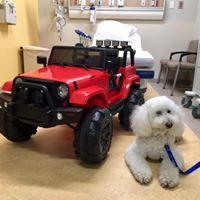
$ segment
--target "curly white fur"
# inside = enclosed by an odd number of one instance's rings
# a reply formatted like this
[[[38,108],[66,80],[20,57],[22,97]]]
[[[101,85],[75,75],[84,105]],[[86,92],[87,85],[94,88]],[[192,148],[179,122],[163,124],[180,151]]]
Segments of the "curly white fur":
[[[168,98],[163,96],[161,97],[156,97],[149,100],[143,105],[137,108],[130,117],[131,127],[133,131],[136,135],[136,140],[130,145],[126,151],[125,156],[125,160],[130,170],[134,176],[137,181],[143,184],[148,184],[152,179],[152,172],[146,160],[148,158],[153,160],[157,160],[162,159],[161,165],[159,171],[159,179],[161,186],[171,188],[177,186],[179,181],[179,170],[172,164],[167,155],[163,146],[168,143],[170,146],[179,166],[183,169],[184,163],[182,156],[177,149],[175,145],[175,137],[181,137],[184,130],[184,126],[181,117],[181,113],[178,106],[172,101]]]

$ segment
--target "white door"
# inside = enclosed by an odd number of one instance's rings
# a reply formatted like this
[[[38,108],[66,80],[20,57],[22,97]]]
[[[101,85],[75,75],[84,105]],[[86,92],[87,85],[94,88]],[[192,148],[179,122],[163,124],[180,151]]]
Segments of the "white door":
[[[197,60],[195,72],[195,76],[193,86],[193,91],[199,95],[200,97],[200,43],[199,45],[197,57]]]

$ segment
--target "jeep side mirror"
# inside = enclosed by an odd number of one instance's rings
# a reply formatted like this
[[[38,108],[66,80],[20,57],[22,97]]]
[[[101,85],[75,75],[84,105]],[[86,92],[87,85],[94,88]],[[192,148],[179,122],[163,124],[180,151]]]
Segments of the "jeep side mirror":
[[[44,67],[46,67],[47,63],[47,57],[43,56],[37,56],[37,63],[39,64],[43,64]]]

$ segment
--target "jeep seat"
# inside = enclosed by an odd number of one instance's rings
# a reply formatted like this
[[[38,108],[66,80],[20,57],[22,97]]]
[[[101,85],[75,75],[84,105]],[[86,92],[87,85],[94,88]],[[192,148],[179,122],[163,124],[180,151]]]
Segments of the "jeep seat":
[[[117,76],[120,66],[122,66],[122,62],[123,62],[122,58],[118,57],[119,51],[116,49],[108,49],[110,50],[106,52],[106,68],[111,75],[110,77],[109,84],[110,91],[115,90],[116,90],[120,89],[123,78],[122,76]]]
[[[109,49],[109,51],[106,51],[106,69],[109,69],[111,74],[115,74],[119,72],[118,71],[122,62],[122,60],[119,56],[118,58],[119,51],[116,49]],[[110,64],[111,66],[111,67],[109,66]]]

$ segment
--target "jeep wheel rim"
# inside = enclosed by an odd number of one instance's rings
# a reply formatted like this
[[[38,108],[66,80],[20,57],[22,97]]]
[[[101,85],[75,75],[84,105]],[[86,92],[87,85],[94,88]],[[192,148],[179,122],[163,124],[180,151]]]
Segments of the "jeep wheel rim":
[[[111,138],[112,138],[111,126],[110,121],[106,121],[104,124],[103,128],[102,129],[100,140],[100,149],[102,153],[103,154],[107,153],[108,149],[109,150]]]

